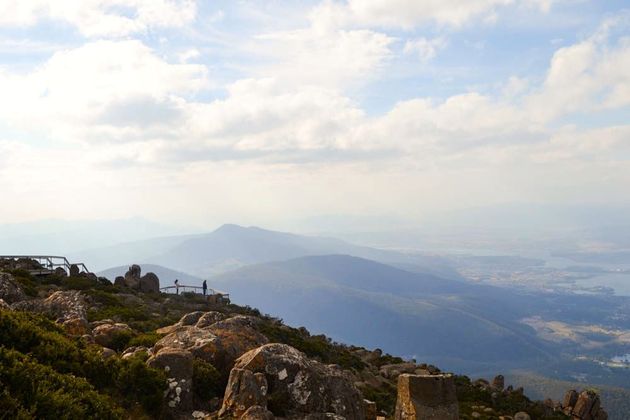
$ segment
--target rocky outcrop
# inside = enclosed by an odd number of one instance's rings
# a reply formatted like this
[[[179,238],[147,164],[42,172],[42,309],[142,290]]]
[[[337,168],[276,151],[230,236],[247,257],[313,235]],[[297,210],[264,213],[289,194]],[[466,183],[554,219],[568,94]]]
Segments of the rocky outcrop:
[[[242,355],[236,362],[231,377],[235,381],[227,388],[232,395],[226,401],[233,400],[244,401],[239,395],[233,395],[240,387],[240,377],[256,377],[255,374],[263,374],[267,384],[267,399],[270,410],[276,415],[281,415],[290,418],[318,418],[322,416],[332,415],[350,419],[365,419],[365,404],[361,395],[348,375],[335,365],[326,365],[309,359],[302,353],[289,345],[273,343],[261,346]],[[222,414],[235,415],[233,406],[223,403]],[[239,407],[239,410],[247,409],[250,407]],[[251,372],[246,374],[241,371]]]
[[[264,407],[255,405],[250,407],[240,418],[239,420],[272,420],[276,417],[268,410]]]
[[[159,278],[154,273],[150,272],[143,276],[141,276],[141,267],[135,264],[130,266],[124,277],[121,278],[117,277],[114,284],[117,286],[125,286],[140,291],[150,293],[159,293]]]
[[[395,417],[396,420],[457,420],[459,416],[458,404],[454,377],[448,374],[430,375],[417,375],[403,374],[398,377],[398,393]]]
[[[0,298],[0,310],[11,310],[11,308],[9,304],[4,301],[4,300]]]
[[[163,369],[167,377],[168,387],[165,393],[166,406],[173,415],[192,410],[192,389],[193,359],[192,354],[186,350],[170,348],[166,348],[161,350],[147,360],[147,365],[151,367]]]
[[[53,318],[56,318],[58,322],[64,324],[68,331],[76,335],[83,335],[79,332],[87,332],[87,302],[85,296],[79,291],[70,291],[57,291],[53,293],[46,299],[37,299],[21,301],[11,306],[17,310],[22,310],[40,313]]]
[[[232,367],[235,360],[243,354],[268,342],[267,338],[251,327],[255,322],[251,317],[237,316],[215,323],[208,327],[200,328],[193,325],[180,325],[184,322],[201,321],[203,316],[195,313],[186,315],[181,319],[174,331],[159,340],[154,347],[155,351],[165,348],[178,348],[190,351],[194,356],[210,362],[219,370],[227,374]],[[157,331],[163,333],[168,329],[161,329]]]
[[[117,341],[122,334],[130,336],[134,334],[133,330],[126,324],[120,323],[109,322],[98,325],[92,330],[92,334],[96,343],[104,347],[115,347]]]
[[[8,304],[19,302],[28,299],[22,288],[17,281],[13,278],[13,276],[7,273],[0,273],[0,299],[4,300]]]
[[[267,408],[267,394],[268,388],[267,381],[263,373],[254,373],[248,369],[233,368],[231,372],[225,392],[223,403],[220,413],[220,416],[228,413],[236,417],[240,417],[252,407],[257,406]]]
[[[562,405],[562,411],[574,420],[605,420],[609,417],[606,412],[601,406],[601,402],[599,396],[593,391],[587,390],[579,393],[575,390],[569,390],[565,395]]]

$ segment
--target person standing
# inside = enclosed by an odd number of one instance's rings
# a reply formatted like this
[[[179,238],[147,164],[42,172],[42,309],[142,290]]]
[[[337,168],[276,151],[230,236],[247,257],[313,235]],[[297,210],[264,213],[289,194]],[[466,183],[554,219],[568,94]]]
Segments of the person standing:
[[[206,296],[207,290],[207,282],[205,279],[202,284],[203,291],[203,295]]]
[[[178,296],[179,292],[179,281],[177,278],[174,283],[176,287],[176,293]]]

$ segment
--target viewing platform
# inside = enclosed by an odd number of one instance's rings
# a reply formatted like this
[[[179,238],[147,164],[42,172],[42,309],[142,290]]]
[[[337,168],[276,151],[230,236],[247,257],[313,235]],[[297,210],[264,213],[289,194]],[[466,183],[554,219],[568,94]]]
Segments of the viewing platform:
[[[73,275],[78,275],[82,273],[91,273],[87,268],[84,263],[70,263],[68,259],[63,256],[41,255],[0,255],[0,261],[10,261],[19,269],[23,269],[36,276],[54,274],[59,269],[64,270],[66,274]]]

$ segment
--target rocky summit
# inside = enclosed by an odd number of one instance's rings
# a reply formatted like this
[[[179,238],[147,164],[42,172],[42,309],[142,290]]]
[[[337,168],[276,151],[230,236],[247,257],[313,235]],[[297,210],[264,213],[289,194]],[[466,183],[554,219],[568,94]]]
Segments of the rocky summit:
[[[322,335],[311,335],[306,329],[287,326],[280,320],[251,308],[196,294],[167,295],[159,292],[159,279],[150,273],[142,277],[140,266],[131,266],[127,274],[112,283],[107,279],[57,272],[37,277],[21,267],[30,262],[22,261],[19,267],[14,262],[0,265],[0,413],[2,418],[221,419],[263,420],[272,419],[346,419],[350,420],[473,419],[548,419],[603,420],[608,416],[594,390],[569,390],[562,402],[530,400],[522,388],[505,387],[505,378],[499,374],[491,381],[444,372],[432,365],[385,354],[379,349],[368,349],[336,343]]]

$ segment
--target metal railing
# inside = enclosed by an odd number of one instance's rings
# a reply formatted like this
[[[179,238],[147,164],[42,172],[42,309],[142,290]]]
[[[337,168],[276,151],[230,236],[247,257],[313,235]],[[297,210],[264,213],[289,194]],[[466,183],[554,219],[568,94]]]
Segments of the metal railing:
[[[203,287],[199,286],[182,285],[174,286],[176,285],[159,288],[162,293],[178,294],[190,292],[197,294],[203,294]],[[206,295],[220,295],[229,298],[229,294],[210,288],[206,288]]]
[[[62,268],[69,274],[72,266],[76,266],[80,272],[90,273],[84,263],[70,263],[67,258],[63,256],[41,255],[0,255],[0,260],[11,260],[16,261],[22,259],[31,260],[35,261],[39,264],[40,268],[27,270],[32,274],[41,275],[54,273],[55,269]]]

